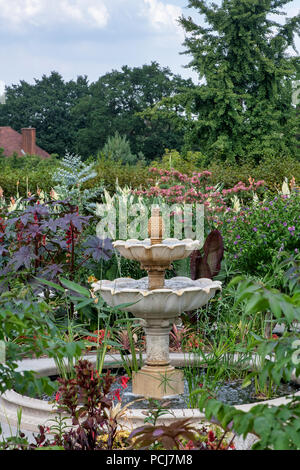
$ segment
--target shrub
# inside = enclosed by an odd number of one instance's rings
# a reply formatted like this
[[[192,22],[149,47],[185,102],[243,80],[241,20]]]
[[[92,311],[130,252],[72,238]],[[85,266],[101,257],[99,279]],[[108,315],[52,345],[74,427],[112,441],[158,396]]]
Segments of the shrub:
[[[274,192],[281,185],[284,178],[291,179],[293,175],[299,185],[300,179],[300,161],[292,158],[279,155],[267,155],[257,164],[251,160],[238,163],[213,161],[199,152],[188,152],[180,154],[177,150],[166,150],[164,156],[159,160],[152,163],[151,167],[169,170],[173,169],[190,176],[195,172],[211,171],[212,175],[210,179],[212,186],[222,182],[224,188],[231,188],[240,181],[244,184],[248,184],[249,177],[259,180],[264,180],[268,188]],[[14,195],[18,192],[22,196],[26,196],[28,189],[33,194],[38,187],[49,193],[53,185],[52,177],[60,162],[54,157],[44,160],[34,156],[22,157],[5,157],[0,155],[0,185],[7,197]],[[147,187],[149,178],[149,167],[145,166],[143,158],[138,158],[137,165],[122,164],[111,157],[101,154],[97,161],[94,157],[90,157],[89,162],[95,162],[96,176],[83,184],[82,190],[96,188],[102,183],[110,193],[114,193],[116,188],[116,181],[121,187],[128,186],[134,188]]]
[[[39,188],[49,192],[53,184],[52,181],[52,175],[58,165],[58,160],[54,157],[46,159],[42,159],[37,156],[18,157],[15,155],[11,157],[0,156],[0,186],[3,190],[6,197],[18,195],[26,197],[28,192],[35,193],[38,187]]]
[[[297,253],[299,249],[300,227],[299,204],[299,197],[295,192],[290,197],[284,196],[280,196],[266,199],[243,208],[238,213],[228,212],[221,229],[224,240],[227,259],[237,266],[239,271],[254,275],[265,275],[271,264],[273,257],[284,251]]]
[[[116,181],[120,187],[128,186],[133,188],[137,188],[141,185],[145,185],[149,177],[148,168],[144,166],[143,162],[138,162],[136,166],[123,165],[111,159],[107,159],[102,156],[98,160],[95,166],[95,171],[97,172],[97,176],[92,180],[85,184],[84,188],[93,188],[96,184],[97,186],[101,180],[104,186],[110,193],[114,193],[116,188]]]
[[[175,150],[166,150],[164,155],[160,160],[152,162],[152,167],[169,170],[173,169],[191,176],[194,171],[202,171],[206,170],[211,171],[212,175],[210,180],[212,184],[223,183],[225,188],[231,187],[240,181],[247,185],[250,176],[256,180],[264,180],[269,189],[273,191],[280,187],[284,178],[290,179],[293,175],[298,183],[300,180],[300,161],[289,156],[285,156],[273,154],[266,155],[257,163],[250,159],[245,160],[235,164],[231,161],[220,162],[219,160],[211,159],[199,152],[188,152],[180,154]]]
[[[210,163],[206,169],[209,169],[212,173],[212,180],[213,184],[223,182],[225,187],[230,187],[240,181],[247,184],[249,177],[265,181],[268,188],[273,191],[281,187],[282,183],[285,178],[291,179],[293,175],[297,182],[300,183],[300,162],[290,157],[283,157],[279,155],[265,156],[257,165],[250,161],[239,164],[241,165],[236,164],[215,162]]]

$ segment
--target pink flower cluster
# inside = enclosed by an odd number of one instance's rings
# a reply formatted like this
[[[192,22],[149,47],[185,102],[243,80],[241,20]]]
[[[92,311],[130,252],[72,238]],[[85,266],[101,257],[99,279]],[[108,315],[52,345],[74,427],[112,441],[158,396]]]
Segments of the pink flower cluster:
[[[256,182],[253,179],[252,182],[251,181],[249,186],[247,186],[242,182],[241,181],[236,184],[233,188],[227,189],[222,190],[222,195],[224,195],[224,196],[232,193],[236,193],[242,191],[247,191],[254,190],[254,191],[259,187],[264,185],[265,183],[265,181],[264,180],[260,180]]]
[[[190,176],[181,173],[177,170],[168,170],[164,169],[150,168],[148,172],[156,174],[156,180],[152,179],[149,180],[150,187],[147,189],[142,189],[133,191],[134,194],[148,198],[161,197],[168,203],[197,203],[204,204],[207,210],[214,213],[223,212],[227,209],[226,196],[232,193],[255,191],[265,183],[262,180],[255,182],[253,178],[249,178],[249,187],[242,182],[237,183],[233,188],[217,191],[214,185],[207,185],[206,180],[213,174],[209,171],[195,172]]]

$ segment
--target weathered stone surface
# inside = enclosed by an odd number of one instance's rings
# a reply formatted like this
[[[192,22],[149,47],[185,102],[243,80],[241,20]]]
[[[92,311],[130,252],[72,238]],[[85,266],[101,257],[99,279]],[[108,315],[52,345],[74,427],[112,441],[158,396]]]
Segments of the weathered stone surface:
[[[134,394],[157,399],[182,394],[184,391],[183,372],[171,366],[150,366],[146,365],[138,372],[133,374],[132,390]]]

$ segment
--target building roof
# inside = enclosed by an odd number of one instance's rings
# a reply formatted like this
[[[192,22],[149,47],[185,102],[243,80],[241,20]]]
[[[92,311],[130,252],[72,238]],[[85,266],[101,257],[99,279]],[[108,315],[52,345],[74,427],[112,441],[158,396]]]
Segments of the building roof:
[[[24,156],[24,148],[23,138],[22,134],[16,131],[9,126],[0,127],[0,148],[4,148],[4,156],[12,156],[15,151],[19,156]],[[35,145],[36,150],[35,154],[43,158],[47,158],[51,155],[39,147],[40,146]]]

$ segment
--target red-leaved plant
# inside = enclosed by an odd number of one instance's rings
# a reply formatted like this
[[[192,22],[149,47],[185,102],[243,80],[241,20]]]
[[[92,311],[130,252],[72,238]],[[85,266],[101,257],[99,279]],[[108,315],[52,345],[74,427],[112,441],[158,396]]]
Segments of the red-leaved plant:
[[[38,446],[60,446],[67,450],[112,450],[117,432],[117,421],[118,413],[110,412],[116,409],[113,402],[116,398],[120,401],[121,399],[120,392],[121,388],[115,390],[114,395],[111,390],[111,386],[117,379],[111,375],[109,370],[106,374],[99,375],[93,364],[87,360],[79,360],[75,366],[76,374],[75,379],[58,379],[60,386],[55,398],[61,412],[66,412],[70,417],[72,421],[72,427],[61,435],[55,435],[53,441],[49,441],[46,436],[44,427],[40,427],[40,431],[41,441]],[[121,377],[120,382],[122,389],[127,388],[128,377]]]
[[[159,444],[165,450],[226,450],[235,448],[232,437],[229,443],[225,440],[227,432],[225,432],[219,439],[214,432],[203,426],[202,429],[198,430],[194,427],[188,418],[184,418],[173,421],[171,424],[165,425],[145,425],[135,429],[131,433],[129,437],[132,441],[132,448],[143,450],[147,450],[153,446]]]

